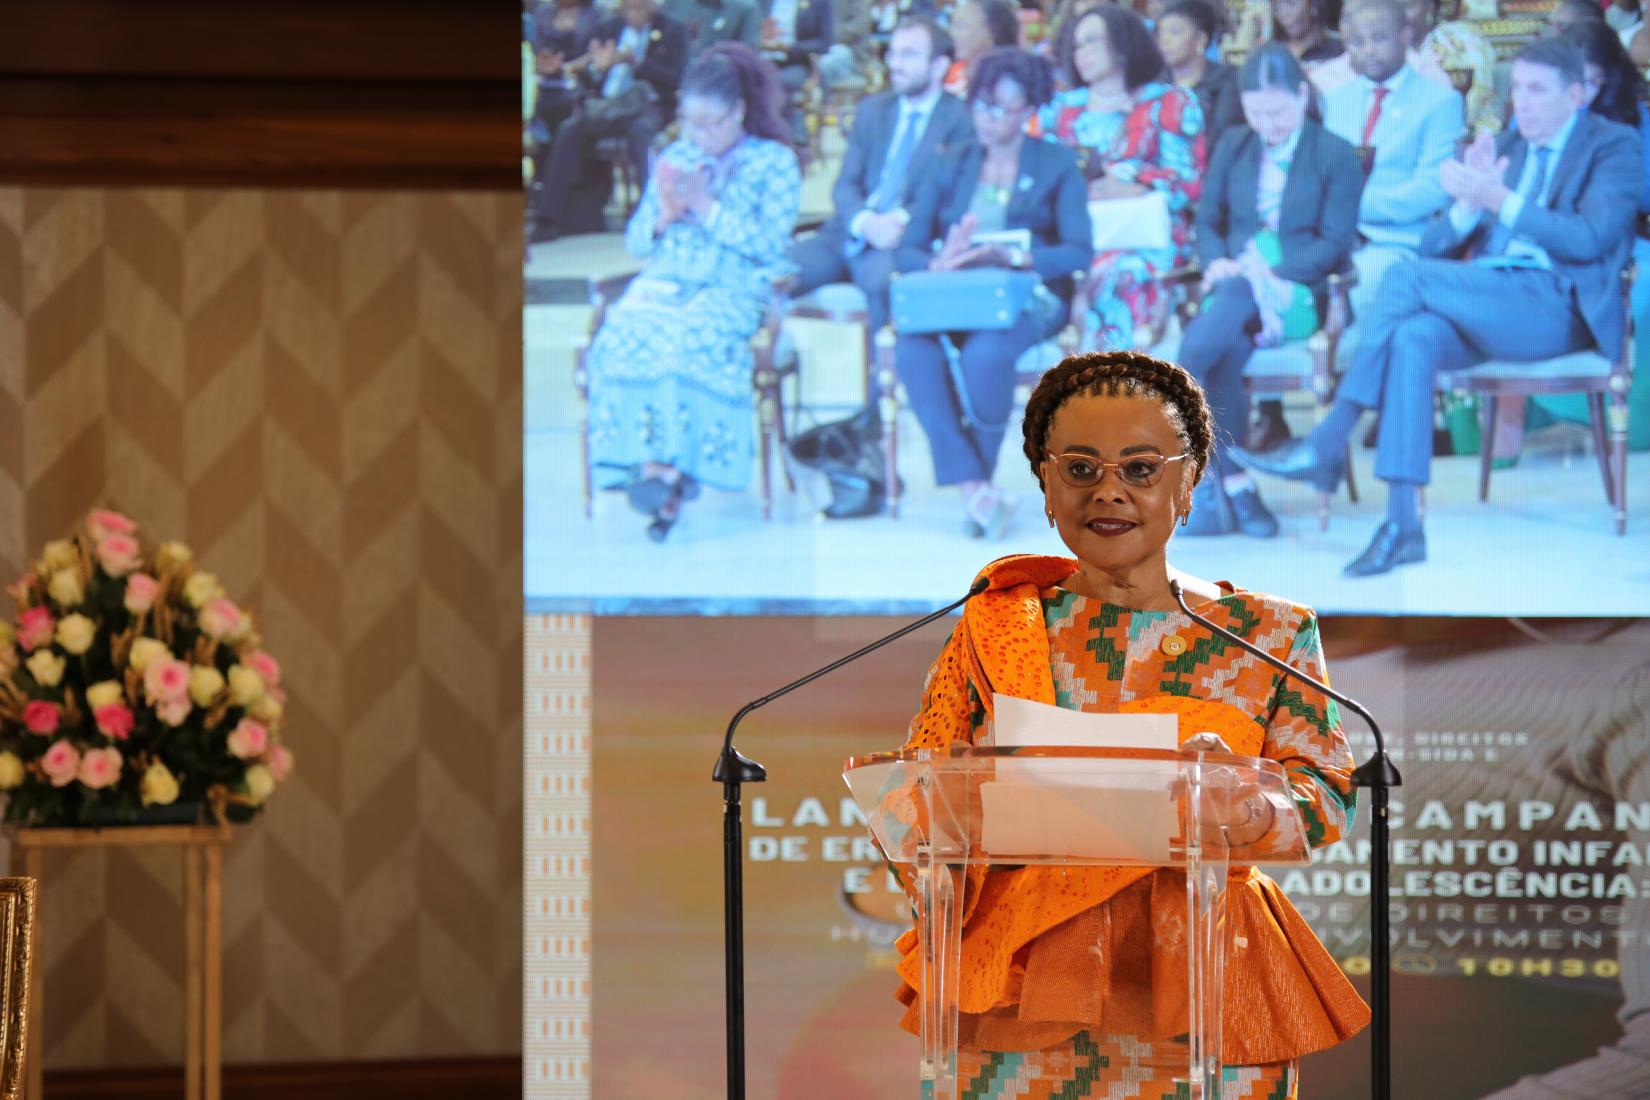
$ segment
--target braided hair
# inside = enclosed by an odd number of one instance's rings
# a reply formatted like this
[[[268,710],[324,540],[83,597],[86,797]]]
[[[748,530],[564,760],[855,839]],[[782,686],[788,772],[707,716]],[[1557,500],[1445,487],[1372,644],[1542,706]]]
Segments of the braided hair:
[[[1214,439],[1214,420],[1203,390],[1194,377],[1181,366],[1130,351],[1106,351],[1069,356],[1044,374],[1028,400],[1023,422],[1024,452],[1041,486],[1041,467],[1053,419],[1060,408],[1072,397],[1097,395],[1146,397],[1159,401],[1192,461],[1194,485],[1209,465]]]

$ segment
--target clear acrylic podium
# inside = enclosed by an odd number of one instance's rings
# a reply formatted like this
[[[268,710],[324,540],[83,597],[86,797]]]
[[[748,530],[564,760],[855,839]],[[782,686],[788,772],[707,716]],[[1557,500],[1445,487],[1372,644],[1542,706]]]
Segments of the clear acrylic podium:
[[[1236,755],[1145,749],[957,746],[951,749],[878,754],[849,759],[843,775],[885,856],[909,870],[916,902],[921,972],[919,991],[923,1081],[932,1085],[934,1100],[954,1100],[957,1094],[958,980],[961,965],[960,872],[969,865],[1172,867],[1185,871],[1188,912],[1186,1078],[1192,1100],[1216,1100],[1220,1093],[1221,987],[1229,940],[1223,898],[1232,865],[1304,865],[1311,859],[1306,832],[1281,766],[1272,761]]]

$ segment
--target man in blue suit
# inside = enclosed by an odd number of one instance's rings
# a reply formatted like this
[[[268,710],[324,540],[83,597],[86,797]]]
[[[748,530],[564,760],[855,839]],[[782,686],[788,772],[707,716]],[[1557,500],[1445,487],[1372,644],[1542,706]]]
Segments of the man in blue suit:
[[[1359,209],[1359,232],[1366,243],[1352,257],[1360,280],[1352,298],[1355,315],[1368,314],[1385,271],[1397,261],[1415,256],[1429,222],[1449,203],[1440,178],[1441,165],[1452,156],[1463,129],[1463,102],[1458,92],[1422,77],[1405,62],[1411,41],[1405,13],[1396,0],[1358,0],[1342,15],[1341,32],[1354,77],[1325,96],[1325,127],[1357,148],[1367,171]]]
[[[816,59],[825,54],[836,40],[834,0],[764,0],[760,50],[777,68],[781,85],[791,98],[790,117],[795,130],[795,141],[800,147],[807,139],[804,115],[795,98],[804,85]]]
[[[1388,514],[1365,551],[1345,567],[1345,576],[1372,576],[1427,557],[1418,505],[1420,489],[1429,481],[1435,371],[1462,369],[1487,359],[1533,361],[1588,348],[1619,355],[1625,329],[1618,277],[1629,257],[1643,170],[1637,132],[1584,111],[1584,60],[1578,48],[1563,39],[1540,39],[1523,47],[1511,68],[1511,99],[1516,129],[1495,139],[1481,135],[1459,160],[1446,160],[1439,175],[1452,206],[1428,227],[1420,245],[1422,257],[1389,269],[1371,311],[1361,322],[1359,347],[1327,417],[1308,437],[1268,453],[1240,456],[1250,468],[1332,490],[1345,474],[1346,444],[1364,409],[1381,410],[1375,475],[1388,483]]]
[[[873,333],[887,323],[889,284],[894,267],[893,253],[909,220],[906,204],[926,171],[948,150],[971,142],[973,135],[969,113],[963,102],[940,89],[954,52],[949,34],[930,18],[919,16],[903,20],[892,34],[886,56],[891,90],[868,98],[859,105],[848,147],[833,189],[834,213],[820,233],[794,246],[792,258],[800,269],[800,293],[834,282],[853,281],[865,295]]]

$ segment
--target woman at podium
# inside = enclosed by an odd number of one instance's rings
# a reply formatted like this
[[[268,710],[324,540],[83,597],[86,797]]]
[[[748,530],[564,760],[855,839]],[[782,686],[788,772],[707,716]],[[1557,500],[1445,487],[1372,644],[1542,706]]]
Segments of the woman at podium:
[[[905,749],[936,748],[983,739],[995,692],[1085,711],[1177,714],[1181,741],[1200,734],[1202,745],[1281,763],[1314,847],[1346,836],[1353,818],[1352,757],[1334,704],[1200,627],[1179,610],[1168,585],[1176,579],[1193,609],[1312,676],[1325,675],[1317,621],[1311,610],[1283,599],[1181,574],[1167,563],[1171,535],[1188,518],[1195,484],[1210,471],[1215,429],[1203,391],[1184,368],[1125,351],[1072,356],[1045,374],[1030,398],[1023,422],[1024,451],[1045,495],[1045,517],[1075,557],[1011,556],[985,568],[989,587],[971,602],[930,672]],[[1182,976],[1178,1014],[1162,976],[1184,973],[1185,883],[1177,873],[1137,867],[972,868],[963,889],[958,1081],[965,1099],[1121,1096],[1173,1100],[1185,1064],[1173,1041],[1186,1028]],[[1223,1100],[1296,1098],[1298,1060],[1360,1031],[1370,1011],[1273,880],[1252,869],[1227,889],[1231,945],[1224,979]],[[1278,808],[1260,797],[1236,799],[1225,826],[1233,844],[1255,843],[1268,832]],[[913,929],[898,941],[906,1030],[919,1031],[917,937]]]

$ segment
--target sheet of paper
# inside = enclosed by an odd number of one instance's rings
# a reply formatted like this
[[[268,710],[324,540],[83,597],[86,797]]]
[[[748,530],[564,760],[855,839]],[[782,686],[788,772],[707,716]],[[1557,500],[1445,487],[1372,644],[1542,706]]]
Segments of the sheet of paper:
[[[982,232],[977,232],[971,237],[971,242],[976,245],[999,245],[1005,247],[1018,247],[1028,250],[1031,246],[1030,230],[1024,229]]]
[[[1161,790],[987,781],[980,784],[982,823],[981,844],[993,860],[1013,862],[1061,857],[1121,863],[1167,864],[1170,860],[1172,835],[1178,830],[1175,805]]]
[[[994,722],[994,744],[1003,747],[1033,745],[1110,748],[1136,748],[1172,750],[1178,746],[1178,718],[1172,714],[1113,714],[1084,712],[999,694],[993,696]]]
[[[1081,761],[1021,758],[997,761],[997,782],[981,784],[984,844],[988,852],[1097,858],[1163,863],[1169,859],[1171,837],[1178,832],[1178,809],[1168,793],[1178,770],[1173,763],[1157,761]],[[1094,714],[998,694],[994,696],[994,742],[998,747],[1045,746],[1174,750],[1179,742],[1178,718],[1172,714]]]

